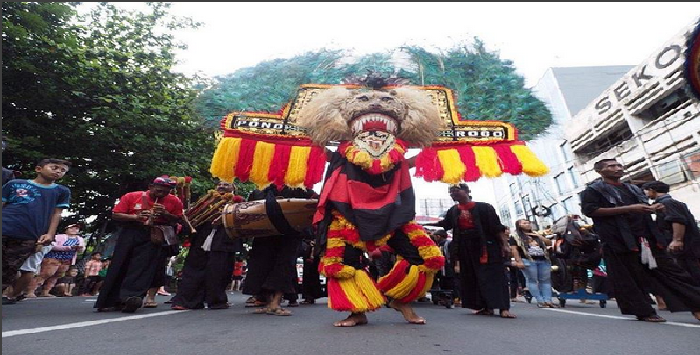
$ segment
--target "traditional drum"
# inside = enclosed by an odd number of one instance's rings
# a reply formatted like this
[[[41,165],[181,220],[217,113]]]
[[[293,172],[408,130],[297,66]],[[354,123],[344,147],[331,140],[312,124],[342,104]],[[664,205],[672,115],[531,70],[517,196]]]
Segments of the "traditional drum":
[[[283,199],[270,200],[275,203],[269,203],[265,200],[261,200],[227,204],[222,211],[222,221],[228,236],[232,238],[298,234],[304,229],[312,226],[312,219],[317,206],[318,200],[314,199],[287,198]]]

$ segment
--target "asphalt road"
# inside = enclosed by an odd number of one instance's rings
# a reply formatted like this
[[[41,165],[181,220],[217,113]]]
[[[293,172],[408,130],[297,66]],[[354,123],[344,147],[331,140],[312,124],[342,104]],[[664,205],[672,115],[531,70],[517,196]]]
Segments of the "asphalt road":
[[[700,350],[700,323],[689,313],[659,312],[669,323],[640,322],[621,314],[614,301],[609,302],[607,308],[600,308],[598,304],[582,304],[570,299],[564,309],[538,309],[534,303],[513,303],[512,310],[519,319],[502,319],[496,316],[473,316],[470,309],[450,309],[428,303],[415,303],[416,312],[427,319],[427,325],[414,325],[406,323],[398,312],[385,308],[369,314],[369,324],[352,328],[334,328],[331,323],[346,316],[328,309],[325,298],[316,304],[291,308],[293,316],[254,315],[251,308],[244,308],[245,295],[233,293],[229,297],[234,306],[224,310],[173,311],[163,302],[170,298],[159,296],[160,307],[153,309],[139,309],[134,315],[116,312],[98,313],[92,308],[95,298],[80,297],[25,300],[16,304],[2,306],[2,355],[80,354],[161,355],[233,354],[344,355],[380,354],[385,355],[465,354],[494,355],[527,354],[611,354],[657,355],[662,354],[698,354]]]

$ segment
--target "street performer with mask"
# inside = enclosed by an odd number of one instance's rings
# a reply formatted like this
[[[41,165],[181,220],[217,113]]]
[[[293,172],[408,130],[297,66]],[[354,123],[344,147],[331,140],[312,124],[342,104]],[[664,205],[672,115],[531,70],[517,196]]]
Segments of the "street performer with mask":
[[[171,194],[171,190],[176,186],[175,182],[166,177],[156,177],[146,191],[135,191],[123,195],[112,211],[112,218],[121,224],[110,267],[94,307],[101,311],[120,310],[125,313],[132,313],[143,305],[143,299],[157,274],[164,272],[157,261],[163,251],[163,240],[176,238],[174,225],[183,216],[183,204],[177,196]]]
[[[411,306],[411,302],[424,295],[431,286],[435,274],[444,265],[444,258],[439,249],[420,225],[415,222],[415,198],[408,169],[413,165],[404,156],[408,142],[419,145],[430,145],[440,127],[439,113],[425,93],[405,88],[386,90],[361,89],[355,90],[339,87],[318,94],[300,114],[300,124],[306,127],[312,140],[321,147],[333,139],[341,142],[336,152],[328,152],[330,163],[314,220],[327,240],[325,254],[321,259],[319,269],[328,279],[329,307],[335,310],[351,312],[347,318],[333,324],[338,327],[350,327],[368,323],[366,312],[378,309],[391,297],[389,306],[400,312],[410,324],[426,324],[425,319],[417,315]],[[375,283],[365,270],[366,261],[363,255],[387,244],[397,255],[397,261],[392,270]]]

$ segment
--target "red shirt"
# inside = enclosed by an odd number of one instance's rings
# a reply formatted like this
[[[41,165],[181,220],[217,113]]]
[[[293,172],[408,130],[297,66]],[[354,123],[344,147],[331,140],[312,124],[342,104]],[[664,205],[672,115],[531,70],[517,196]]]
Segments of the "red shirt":
[[[234,266],[233,275],[234,276],[242,276],[243,272],[243,267],[244,263],[242,262],[235,262]]]
[[[475,202],[469,202],[465,204],[459,204],[458,207],[461,212],[458,219],[458,224],[461,229],[471,229],[475,227],[473,220],[473,217],[470,211],[475,206]]]
[[[144,191],[135,191],[123,195],[115,206],[112,211],[114,213],[118,213],[136,215],[142,210],[149,209],[152,207],[155,201],[151,199],[150,194],[146,190],[145,207],[143,197]],[[183,205],[181,201],[177,196],[171,194],[159,199],[158,202],[163,205],[169,213],[177,216],[183,216]],[[163,217],[157,217],[154,221],[155,224],[166,224],[167,222]]]

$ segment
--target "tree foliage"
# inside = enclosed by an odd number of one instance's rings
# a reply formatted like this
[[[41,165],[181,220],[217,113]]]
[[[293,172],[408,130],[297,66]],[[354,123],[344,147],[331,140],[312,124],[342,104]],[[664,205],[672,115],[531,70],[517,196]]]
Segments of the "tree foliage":
[[[457,97],[458,110],[464,120],[496,120],[513,123],[519,130],[521,139],[529,140],[545,130],[552,122],[551,114],[544,104],[532,94],[531,90],[524,87],[524,79],[516,73],[512,61],[500,59],[498,54],[487,51],[483,42],[475,38],[471,45],[461,44],[440,53],[433,53],[419,46],[406,46],[383,53],[375,53],[353,58],[350,52],[324,49],[305,53],[289,59],[277,59],[263,62],[253,67],[243,68],[228,75],[215,78],[215,84],[201,94],[197,101],[197,109],[212,125],[216,125],[221,117],[232,111],[277,112],[282,106],[293,98],[299,85],[308,83],[337,84],[350,75],[362,75],[369,71],[401,77],[416,85],[441,85],[452,89]]]
[[[8,136],[9,149],[4,152],[3,165],[22,172],[24,177],[33,179],[35,162],[46,157],[63,158],[73,162],[73,169],[59,182],[71,187],[73,220],[95,215],[104,219],[118,197],[127,192],[146,187],[147,182],[159,175],[194,176],[194,191],[203,191],[212,187],[208,167],[214,147],[211,129],[206,128],[194,109],[197,79],[170,71],[176,63],[174,51],[182,46],[173,40],[172,30],[199,26],[188,19],[176,18],[168,13],[169,3],[151,3],[148,13],[121,10],[102,2],[81,22],[76,20],[75,3],[2,3],[3,38],[3,133]]]

